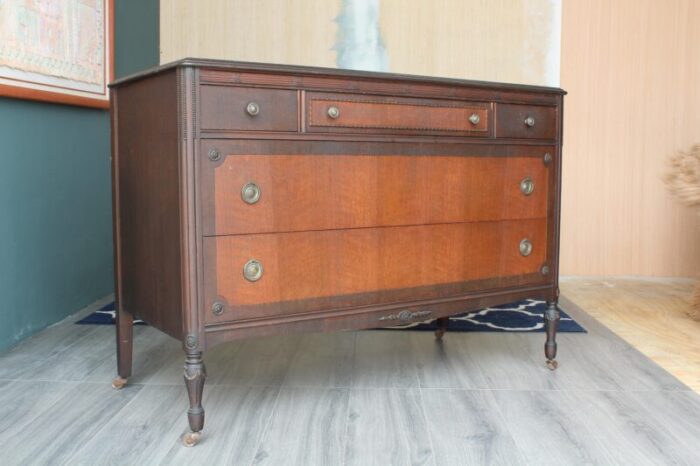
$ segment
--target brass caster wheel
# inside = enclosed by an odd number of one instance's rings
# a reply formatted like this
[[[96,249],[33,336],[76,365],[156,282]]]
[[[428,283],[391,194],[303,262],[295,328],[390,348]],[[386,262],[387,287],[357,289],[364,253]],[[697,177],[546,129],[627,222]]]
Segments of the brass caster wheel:
[[[443,337],[445,333],[445,329],[437,329],[435,332],[435,337],[436,341],[442,341]]]
[[[551,370],[553,371],[557,369],[558,365],[558,362],[555,360],[547,360],[546,363],[547,367]]]
[[[127,383],[127,378],[117,377],[112,382],[112,388],[116,390],[119,390],[123,388]]]
[[[192,432],[185,434],[183,437],[183,442],[184,446],[188,447],[192,447],[196,445],[199,441],[201,437],[201,433],[199,432]]]

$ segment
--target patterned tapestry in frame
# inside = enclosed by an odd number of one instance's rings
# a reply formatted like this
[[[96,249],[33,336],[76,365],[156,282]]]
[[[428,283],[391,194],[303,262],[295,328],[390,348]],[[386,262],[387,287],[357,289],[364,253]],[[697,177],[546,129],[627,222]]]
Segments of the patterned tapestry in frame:
[[[37,100],[101,108],[109,108],[109,93],[107,85],[113,78],[113,0],[0,0],[0,96]]]

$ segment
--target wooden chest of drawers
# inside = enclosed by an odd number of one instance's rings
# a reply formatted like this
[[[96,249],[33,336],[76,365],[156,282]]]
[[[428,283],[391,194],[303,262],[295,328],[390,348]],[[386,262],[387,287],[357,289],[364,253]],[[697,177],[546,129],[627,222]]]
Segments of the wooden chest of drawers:
[[[290,332],[369,328],[437,318],[441,337],[450,314],[531,297],[548,301],[546,355],[550,368],[556,367],[557,286],[563,90],[558,89],[335,70],[187,59],[116,82],[112,87],[113,166],[118,361],[117,389],[131,374],[132,322],[135,315],[181,341],[186,354],[185,379],[190,396],[189,420],[192,431],[184,441],[194,445],[205,420],[201,400],[205,375],[202,352],[224,341]]]

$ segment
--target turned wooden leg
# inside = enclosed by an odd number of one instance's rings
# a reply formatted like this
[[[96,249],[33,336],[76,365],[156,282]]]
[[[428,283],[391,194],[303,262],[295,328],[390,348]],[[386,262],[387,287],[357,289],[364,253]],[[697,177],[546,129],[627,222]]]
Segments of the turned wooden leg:
[[[544,314],[544,321],[546,334],[545,353],[547,359],[546,363],[550,370],[555,370],[558,365],[556,358],[557,349],[556,336],[557,329],[560,318],[560,314],[556,302],[550,302]]]
[[[204,422],[204,410],[202,406],[202,399],[204,383],[206,378],[206,372],[202,357],[202,352],[187,352],[184,373],[184,378],[188,393],[190,407],[188,411],[188,419],[191,432],[185,435],[183,439],[184,445],[190,447],[196,445],[200,438]]]
[[[445,318],[440,318],[436,319],[437,328],[435,332],[435,336],[436,340],[441,341],[445,333],[447,330],[449,322],[449,317],[443,317]]]
[[[116,332],[117,354],[118,377],[113,380],[112,385],[113,389],[121,389],[126,385],[127,379],[131,376],[132,368],[133,338],[133,315],[123,310],[117,302],[116,307]]]

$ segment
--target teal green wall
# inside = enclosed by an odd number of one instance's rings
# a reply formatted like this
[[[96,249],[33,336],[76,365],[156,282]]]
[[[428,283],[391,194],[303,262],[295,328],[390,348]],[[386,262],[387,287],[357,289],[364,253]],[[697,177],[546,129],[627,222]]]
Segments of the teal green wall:
[[[38,102],[0,98],[0,351],[5,349],[113,291],[109,115],[107,111]],[[115,75],[122,76],[156,65],[158,61],[158,0],[116,0],[115,5]]]
[[[115,73],[118,78],[158,65],[159,61],[159,0],[114,0],[115,10]]]

